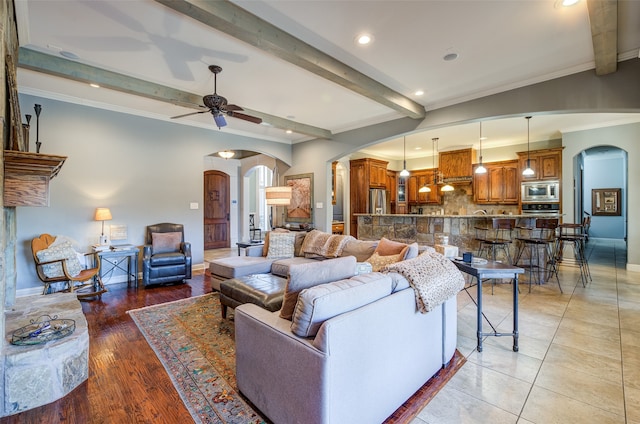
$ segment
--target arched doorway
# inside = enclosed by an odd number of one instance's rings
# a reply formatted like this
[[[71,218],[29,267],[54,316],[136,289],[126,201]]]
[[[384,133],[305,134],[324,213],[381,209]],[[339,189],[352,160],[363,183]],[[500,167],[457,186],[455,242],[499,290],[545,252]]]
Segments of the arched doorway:
[[[627,180],[628,156],[626,151],[615,146],[603,145],[589,148],[582,151],[577,159],[576,174],[576,216],[583,214],[591,214],[591,223],[589,231],[589,238],[627,239],[627,199],[628,185]],[[603,197],[603,193],[611,195]]]

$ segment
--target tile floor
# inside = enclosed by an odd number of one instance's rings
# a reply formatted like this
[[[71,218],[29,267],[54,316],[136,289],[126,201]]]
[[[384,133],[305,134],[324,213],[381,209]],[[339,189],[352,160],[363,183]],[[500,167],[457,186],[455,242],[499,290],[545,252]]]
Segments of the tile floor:
[[[622,240],[591,239],[586,247],[593,281],[584,288],[580,282],[577,268],[562,264],[559,272],[564,294],[560,294],[556,283],[534,285],[530,294],[525,277],[521,279],[519,326],[519,353],[512,352],[512,337],[485,337],[482,354],[476,351],[476,306],[464,290],[458,296],[458,348],[468,360],[454,377],[418,415],[411,424],[486,423],[546,424],[551,423],[617,423],[640,424],[640,274],[626,271],[626,246]],[[512,328],[512,292],[510,284],[497,284],[492,295],[490,283],[484,286],[484,312],[499,331],[509,332]],[[238,254],[235,248],[205,252],[205,259]]]
[[[454,377],[418,415],[411,424],[486,423],[599,423],[640,423],[640,309],[640,274],[626,271],[626,246],[622,240],[591,239],[586,247],[593,281],[583,288],[576,268],[565,265],[560,265],[560,279],[565,293],[561,295],[556,284],[534,285],[530,294],[527,284],[521,284],[519,323],[519,353],[512,352],[512,337],[485,337],[482,354],[476,351],[476,306],[464,290],[458,296],[458,348],[468,360]],[[490,283],[483,286],[483,309],[498,331],[511,332],[512,315],[511,288],[510,284],[497,284],[492,297]]]

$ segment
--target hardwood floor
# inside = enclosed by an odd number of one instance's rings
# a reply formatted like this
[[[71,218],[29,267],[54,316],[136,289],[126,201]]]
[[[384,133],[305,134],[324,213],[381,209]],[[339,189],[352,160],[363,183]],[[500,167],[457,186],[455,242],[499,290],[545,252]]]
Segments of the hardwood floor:
[[[1,424],[26,423],[175,423],[189,423],[193,421],[158,358],[126,311],[147,306],[200,295],[211,292],[211,285],[208,277],[199,273],[185,284],[162,286],[146,289],[141,284],[137,289],[123,284],[108,285],[108,292],[102,295],[102,299],[82,301],[83,310],[87,319],[90,337],[89,379],[65,397],[53,403],[18,414],[0,419]]]

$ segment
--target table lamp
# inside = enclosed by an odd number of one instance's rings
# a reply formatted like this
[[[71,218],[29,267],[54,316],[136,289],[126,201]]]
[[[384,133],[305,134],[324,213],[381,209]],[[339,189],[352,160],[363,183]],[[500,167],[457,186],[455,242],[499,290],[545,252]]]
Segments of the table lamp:
[[[100,245],[107,245],[107,237],[104,233],[104,220],[111,220],[112,216],[109,208],[96,208],[94,218],[94,220],[98,221],[102,221],[102,232],[100,238]]]

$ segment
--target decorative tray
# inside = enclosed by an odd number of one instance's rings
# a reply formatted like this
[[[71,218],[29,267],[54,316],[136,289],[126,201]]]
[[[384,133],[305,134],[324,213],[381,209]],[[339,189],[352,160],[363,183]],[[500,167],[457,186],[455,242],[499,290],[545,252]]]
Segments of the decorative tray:
[[[48,315],[41,315],[38,319],[30,320],[30,324],[20,328],[13,332],[11,343],[15,345],[30,345],[46,343],[48,341],[60,339],[71,334],[75,329],[75,321],[70,319],[60,319],[56,316],[52,317]]]

